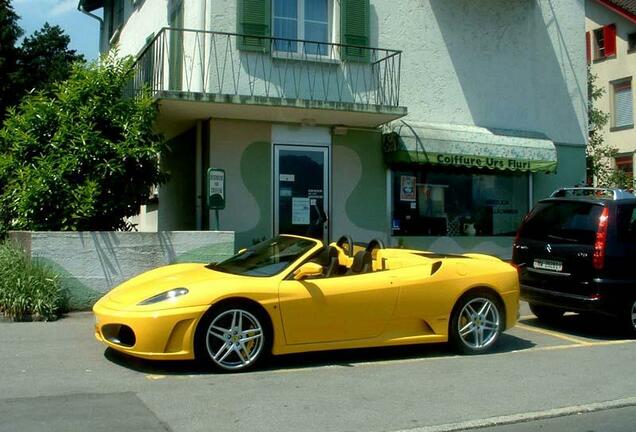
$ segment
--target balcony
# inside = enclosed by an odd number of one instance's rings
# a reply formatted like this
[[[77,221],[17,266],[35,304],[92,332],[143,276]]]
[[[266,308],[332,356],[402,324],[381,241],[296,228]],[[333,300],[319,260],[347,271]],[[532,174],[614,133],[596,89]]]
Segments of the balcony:
[[[339,125],[373,127],[404,116],[408,111],[399,104],[401,51],[340,44],[180,29],[163,28],[142,51],[135,64],[133,92],[147,87],[160,103],[159,124],[169,123],[178,129],[196,119],[212,117],[324,125]]]

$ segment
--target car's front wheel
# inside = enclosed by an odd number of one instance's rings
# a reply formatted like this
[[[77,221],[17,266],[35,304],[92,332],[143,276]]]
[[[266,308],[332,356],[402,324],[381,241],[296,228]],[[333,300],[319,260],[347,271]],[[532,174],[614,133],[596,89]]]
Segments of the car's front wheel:
[[[531,303],[529,303],[530,311],[540,320],[549,323],[553,323],[558,321],[563,316],[565,311],[560,309],[548,306]]]
[[[215,307],[205,315],[198,327],[195,344],[197,360],[203,363],[225,371],[242,371],[252,368],[266,356],[270,345],[270,333],[266,319],[261,312],[250,306],[238,304],[229,304],[224,306]]]
[[[461,298],[455,308],[451,318],[449,340],[458,352],[465,354],[478,354],[484,352],[494,345],[501,333],[502,327],[503,315],[500,303],[492,294],[485,292],[471,293]]]

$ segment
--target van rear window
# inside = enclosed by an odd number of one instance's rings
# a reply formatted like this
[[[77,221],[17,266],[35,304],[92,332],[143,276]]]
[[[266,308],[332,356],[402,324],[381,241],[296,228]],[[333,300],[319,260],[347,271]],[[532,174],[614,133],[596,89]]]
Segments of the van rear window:
[[[527,220],[520,229],[520,238],[547,241],[553,243],[571,243],[593,245],[603,206],[582,202],[548,202],[537,204]]]

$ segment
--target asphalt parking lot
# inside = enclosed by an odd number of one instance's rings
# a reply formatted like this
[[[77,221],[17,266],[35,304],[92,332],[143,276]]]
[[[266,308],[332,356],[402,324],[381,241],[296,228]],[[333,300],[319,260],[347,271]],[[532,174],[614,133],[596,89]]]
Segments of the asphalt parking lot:
[[[153,362],[134,359],[106,349],[92,338],[93,316],[89,313],[73,314],[55,323],[0,323],[0,431],[258,431],[391,431],[432,432],[475,429],[494,432],[544,430],[633,432],[636,415],[636,381],[633,374],[636,342],[617,335],[609,321],[568,314],[558,326],[540,325],[524,305],[518,326],[504,334],[495,352],[480,356],[456,356],[444,345],[436,345],[341,351],[276,357],[265,369],[243,374],[217,374],[201,369],[191,362]]]

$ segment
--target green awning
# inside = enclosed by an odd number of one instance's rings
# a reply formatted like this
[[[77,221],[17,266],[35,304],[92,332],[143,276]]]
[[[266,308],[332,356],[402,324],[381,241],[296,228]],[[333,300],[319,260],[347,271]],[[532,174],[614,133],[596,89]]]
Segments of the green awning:
[[[400,121],[390,133],[384,135],[384,155],[388,165],[409,163],[518,171],[541,172],[555,172],[557,165],[557,153],[554,143],[543,135],[530,132],[512,130],[490,129],[472,126],[428,123],[416,123]]]

